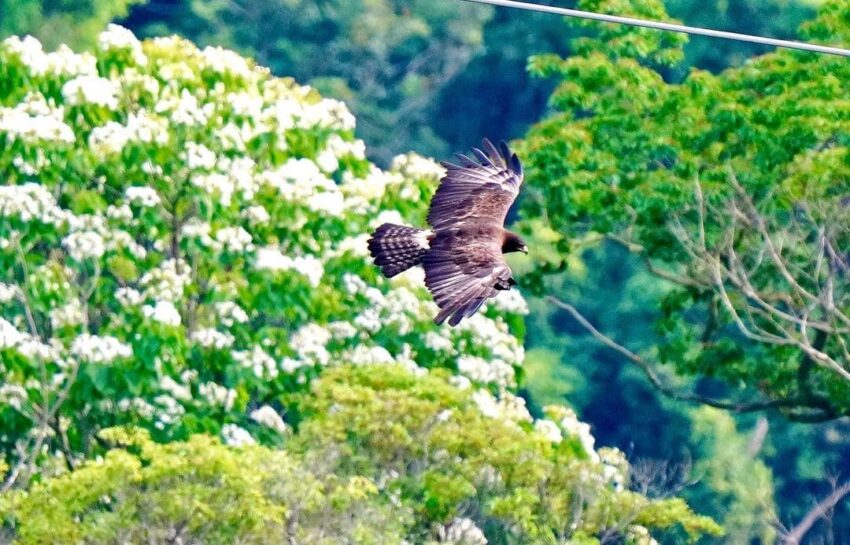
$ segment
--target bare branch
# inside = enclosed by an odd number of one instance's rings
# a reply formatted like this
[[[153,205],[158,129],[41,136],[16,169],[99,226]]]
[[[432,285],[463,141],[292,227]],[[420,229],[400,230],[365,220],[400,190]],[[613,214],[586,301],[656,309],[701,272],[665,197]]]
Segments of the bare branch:
[[[796,410],[813,408],[807,404],[805,399],[798,397],[793,397],[770,400],[742,401],[731,401],[717,399],[691,392],[683,392],[667,385],[658,374],[651,363],[603,333],[594,326],[572,305],[559,299],[551,294],[545,298],[553,304],[569,313],[578,323],[600,343],[617,352],[639,366],[654,387],[663,394],[673,399],[706,405],[739,413],[754,412],[769,409],[783,409]],[[789,417],[798,416],[802,419],[829,419],[835,416],[825,417],[820,411],[813,414],[807,413],[796,415],[789,413]]]
[[[839,487],[836,487],[832,493],[824,498],[815,505],[797,525],[790,529],[782,539],[782,545],[799,545],[802,539],[811,529],[817,521],[825,517],[829,511],[835,507],[840,501],[850,493],[850,480]]]

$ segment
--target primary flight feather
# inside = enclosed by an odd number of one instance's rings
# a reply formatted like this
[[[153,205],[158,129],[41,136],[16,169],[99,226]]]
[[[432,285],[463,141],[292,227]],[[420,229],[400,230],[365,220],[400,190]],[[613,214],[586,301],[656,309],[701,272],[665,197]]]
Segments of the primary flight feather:
[[[527,253],[527,248],[521,238],[503,227],[506,216],[519,191],[523,176],[522,167],[516,155],[502,142],[498,148],[485,138],[482,150],[472,148],[473,158],[458,154],[459,164],[442,162],[447,171],[431,201],[427,220],[431,230],[385,223],[378,227],[369,240],[369,251],[385,276],[390,278],[414,266],[422,265],[425,272],[425,282],[440,310],[435,319],[438,325],[447,319],[452,326],[475,313],[487,299],[516,284],[510,268],[502,257],[504,253],[520,251]]]

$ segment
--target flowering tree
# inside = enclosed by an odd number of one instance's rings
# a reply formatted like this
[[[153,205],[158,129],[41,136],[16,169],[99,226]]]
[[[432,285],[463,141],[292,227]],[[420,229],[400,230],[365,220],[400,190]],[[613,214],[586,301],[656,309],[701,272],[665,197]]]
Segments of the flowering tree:
[[[114,26],[100,36],[97,54],[44,53],[34,39],[8,38],[1,46],[0,168],[5,184],[0,190],[0,267],[8,272],[1,287],[0,349],[3,355],[2,428],[10,431],[0,441],[6,455],[23,459],[36,445],[62,449],[69,462],[88,449],[98,428],[128,422],[149,427],[160,440],[200,431],[223,433],[229,442],[249,442],[255,434],[271,440],[286,428],[279,415],[287,392],[298,390],[328,365],[401,362],[420,373],[431,367],[455,368],[476,384],[503,390],[514,383],[514,367],[522,361],[522,345],[515,335],[525,304],[516,293],[506,295],[462,328],[451,330],[430,325],[435,309],[415,271],[391,284],[381,280],[367,261],[365,241],[371,225],[421,216],[441,170],[432,162],[413,155],[398,157],[391,172],[380,171],[364,159],[364,145],[353,137],[354,119],[343,105],[287,80],[277,79],[232,52],[208,48],[202,51],[176,38],[140,43],[126,30]]]

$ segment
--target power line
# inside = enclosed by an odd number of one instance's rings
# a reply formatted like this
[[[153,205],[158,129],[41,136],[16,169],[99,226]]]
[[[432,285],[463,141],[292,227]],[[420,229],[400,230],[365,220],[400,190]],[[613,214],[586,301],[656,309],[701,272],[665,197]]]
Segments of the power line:
[[[749,42],[783,48],[787,48],[850,57],[850,50],[841,48],[796,41],[778,39],[746,34],[695,27],[598,13],[510,0],[464,0],[464,1],[560,15],[570,17],[594,20],[689,34]]]

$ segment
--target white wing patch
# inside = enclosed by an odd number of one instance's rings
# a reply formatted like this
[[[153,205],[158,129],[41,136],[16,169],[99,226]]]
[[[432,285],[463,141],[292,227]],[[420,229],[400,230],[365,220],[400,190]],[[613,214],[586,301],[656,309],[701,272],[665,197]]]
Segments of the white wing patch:
[[[433,231],[429,230],[424,230],[417,233],[413,236],[414,239],[421,248],[426,249],[430,249],[430,244],[428,239],[433,235]]]

